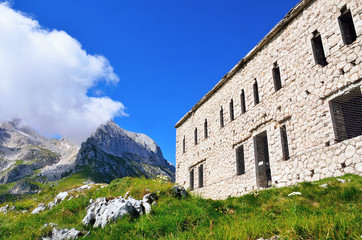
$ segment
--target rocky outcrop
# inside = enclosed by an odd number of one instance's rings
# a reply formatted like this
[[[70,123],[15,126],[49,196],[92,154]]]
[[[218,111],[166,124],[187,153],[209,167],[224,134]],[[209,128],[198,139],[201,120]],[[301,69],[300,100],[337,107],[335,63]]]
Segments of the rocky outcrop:
[[[51,233],[49,235],[51,236],[47,237],[43,237],[42,240],[67,240],[76,239],[81,237],[85,235],[80,231],[79,231],[74,228],[70,229],[56,229],[54,226],[53,229]],[[53,225],[55,225],[54,223]],[[47,227],[46,225],[45,227]]]
[[[14,185],[10,190],[10,194],[18,195],[33,194],[38,193],[40,189],[39,186],[36,185],[28,182],[26,181],[20,181],[20,182]]]
[[[150,138],[143,134],[130,132],[120,128],[114,121],[109,121],[105,124],[101,125],[81,147],[76,159],[77,171],[83,166],[89,166],[93,171],[93,176],[101,176],[101,180],[93,179],[96,181],[102,181],[109,182],[114,179],[128,176],[135,177],[144,176],[148,178],[153,178],[159,175],[165,175],[174,180],[174,174],[175,170],[174,166],[164,159],[160,147]]]
[[[58,193],[54,200],[50,202],[46,205],[44,203],[40,203],[32,212],[32,214],[37,214],[47,209],[51,209],[63,201],[67,199],[70,200],[73,198],[72,193],[82,192],[90,189],[94,186],[101,186],[102,189],[105,185],[103,184],[96,184],[92,182],[86,182],[86,184],[77,188],[76,188],[66,191]],[[78,197],[79,195],[75,196]]]
[[[155,200],[155,194],[146,194],[142,200],[136,200],[131,197],[125,198],[121,196],[111,200],[108,200],[106,197],[98,198],[94,201],[91,198],[90,204],[87,208],[87,213],[82,222],[85,226],[92,225],[95,227],[104,227],[109,223],[114,221],[119,218],[121,218],[125,215],[130,215],[134,217],[144,214],[148,214],[151,210],[151,206]]]
[[[171,190],[172,194],[176,197],[180,199],[181,198],[186,198],[188,196],[187,192],[184,187],[177,185],[176,185],[172,187]]]

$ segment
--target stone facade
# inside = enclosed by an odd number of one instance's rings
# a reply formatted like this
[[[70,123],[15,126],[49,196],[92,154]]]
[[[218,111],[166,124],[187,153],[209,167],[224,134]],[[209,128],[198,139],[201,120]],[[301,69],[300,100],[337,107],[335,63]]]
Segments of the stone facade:
[[[362,174],[362,105],[361,101],[362,77],[362,49],[361,45],[362,31],[362,3],[358,0],[301,0],[271,32],[246,56],[207,94],[176,124],[176,182],[188,188],[194,182],[193,192],[209,198],[222,199],[231,196],[239,196],[254,190],[271,186],[281,187],[303,181],[312,181],[347,173]],[[281,89],[278,85],[278,68],[280,73]],[[259,96],[259,103],[256,104],[255,90]],[[242,102],[243,94],[245,99],[245,113]],[[349,11],[351,18],[344,14]],[[237,164],[237,154],[241,160]],[[354,26],[355,34],[350,33]],[[352,42],[348,43],[348,38],[352,38]],[[221,124],[221,114],[224,120]]]

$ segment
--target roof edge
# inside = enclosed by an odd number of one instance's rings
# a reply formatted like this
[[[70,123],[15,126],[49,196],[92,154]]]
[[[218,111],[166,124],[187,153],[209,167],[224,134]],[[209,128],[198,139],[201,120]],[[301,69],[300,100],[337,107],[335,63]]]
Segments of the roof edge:
[[[195,111],[215,93],[242,67],[263,47],[278,33],[292,20],[311,2],[315,0],[301,0],[297,5],[292,8],[278,24],[273,27],[270,31],[252,50],[233,67],[206,95],[193,106],[191,110],[184,115],[175,125],[175,128],[177,128],[183,124]]]

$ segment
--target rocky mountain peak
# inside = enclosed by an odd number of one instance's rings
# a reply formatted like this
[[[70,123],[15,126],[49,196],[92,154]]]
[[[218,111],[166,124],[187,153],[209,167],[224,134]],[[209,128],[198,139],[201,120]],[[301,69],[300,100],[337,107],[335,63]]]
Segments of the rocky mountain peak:
[[[97,130],[82,145],[77,158],[77,165],[89,165],[98,166],[103,175],[109,175],[109,179],[126,176],[140,176],[153,177],[162,174],[174,179],[174,166],[164,159],[160,147],[151,138],[144,134],[131,132],[123,129],[111,120],[106,123],[99,126]]]

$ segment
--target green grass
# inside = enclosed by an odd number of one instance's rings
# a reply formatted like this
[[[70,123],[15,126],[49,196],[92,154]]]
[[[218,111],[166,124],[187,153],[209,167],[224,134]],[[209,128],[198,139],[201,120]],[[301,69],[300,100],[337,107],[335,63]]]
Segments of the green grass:
[[[70,228],[74,227],[79,230],[90,231],[90,235],[84,239],[257,239],[262,237],[267,238],[277,235],[282,239],[360,239],[362,234],[361,221],[361,196],[362,178],[354,175],[346,175],[340,178],[348,180],[344,183],[338,182],[336,178],[329,178],[314,183],[306,182],[294,186],[283,188],[273,188],[248,194],[237,198],[229,198],[225,200],[211,200],[192,195],[184,199],[176,199],[170,194],[171,183],[141,178],[126,178],[114,180],[105,188],[95,187],[85,192],[83,196],[61,203],[51,210],[45,211],[37,215],[17,212],[24,210],[32,210],[41,202],[47,203],[53,200],[58,192],[66,190],[82,185],[83,180],[87,180],[87,174],[90,169],[84,171],[50,185],[42,185],[43,191],[39,194],[14,202],[6,203],[18,210],[4,215],[0,213],[0,239],[36,239],[47,234],[51,228],[39,230],[44,224],[52,222],[58,224],[58,228]],[[86,212],[86,208],[91,198],[105,197],[113,197],[124,195],[128,190],[133,198],[140,199],[147,193],[156,192],[159,197],[158,204],[152,207],[151,214],[137,218],[125,217],[103,228],[84,227],[81,222]],[[288,194],[295,191],[303,194],[288,197]],[[320,185],[328,182],[328,187],[323,189]]]

